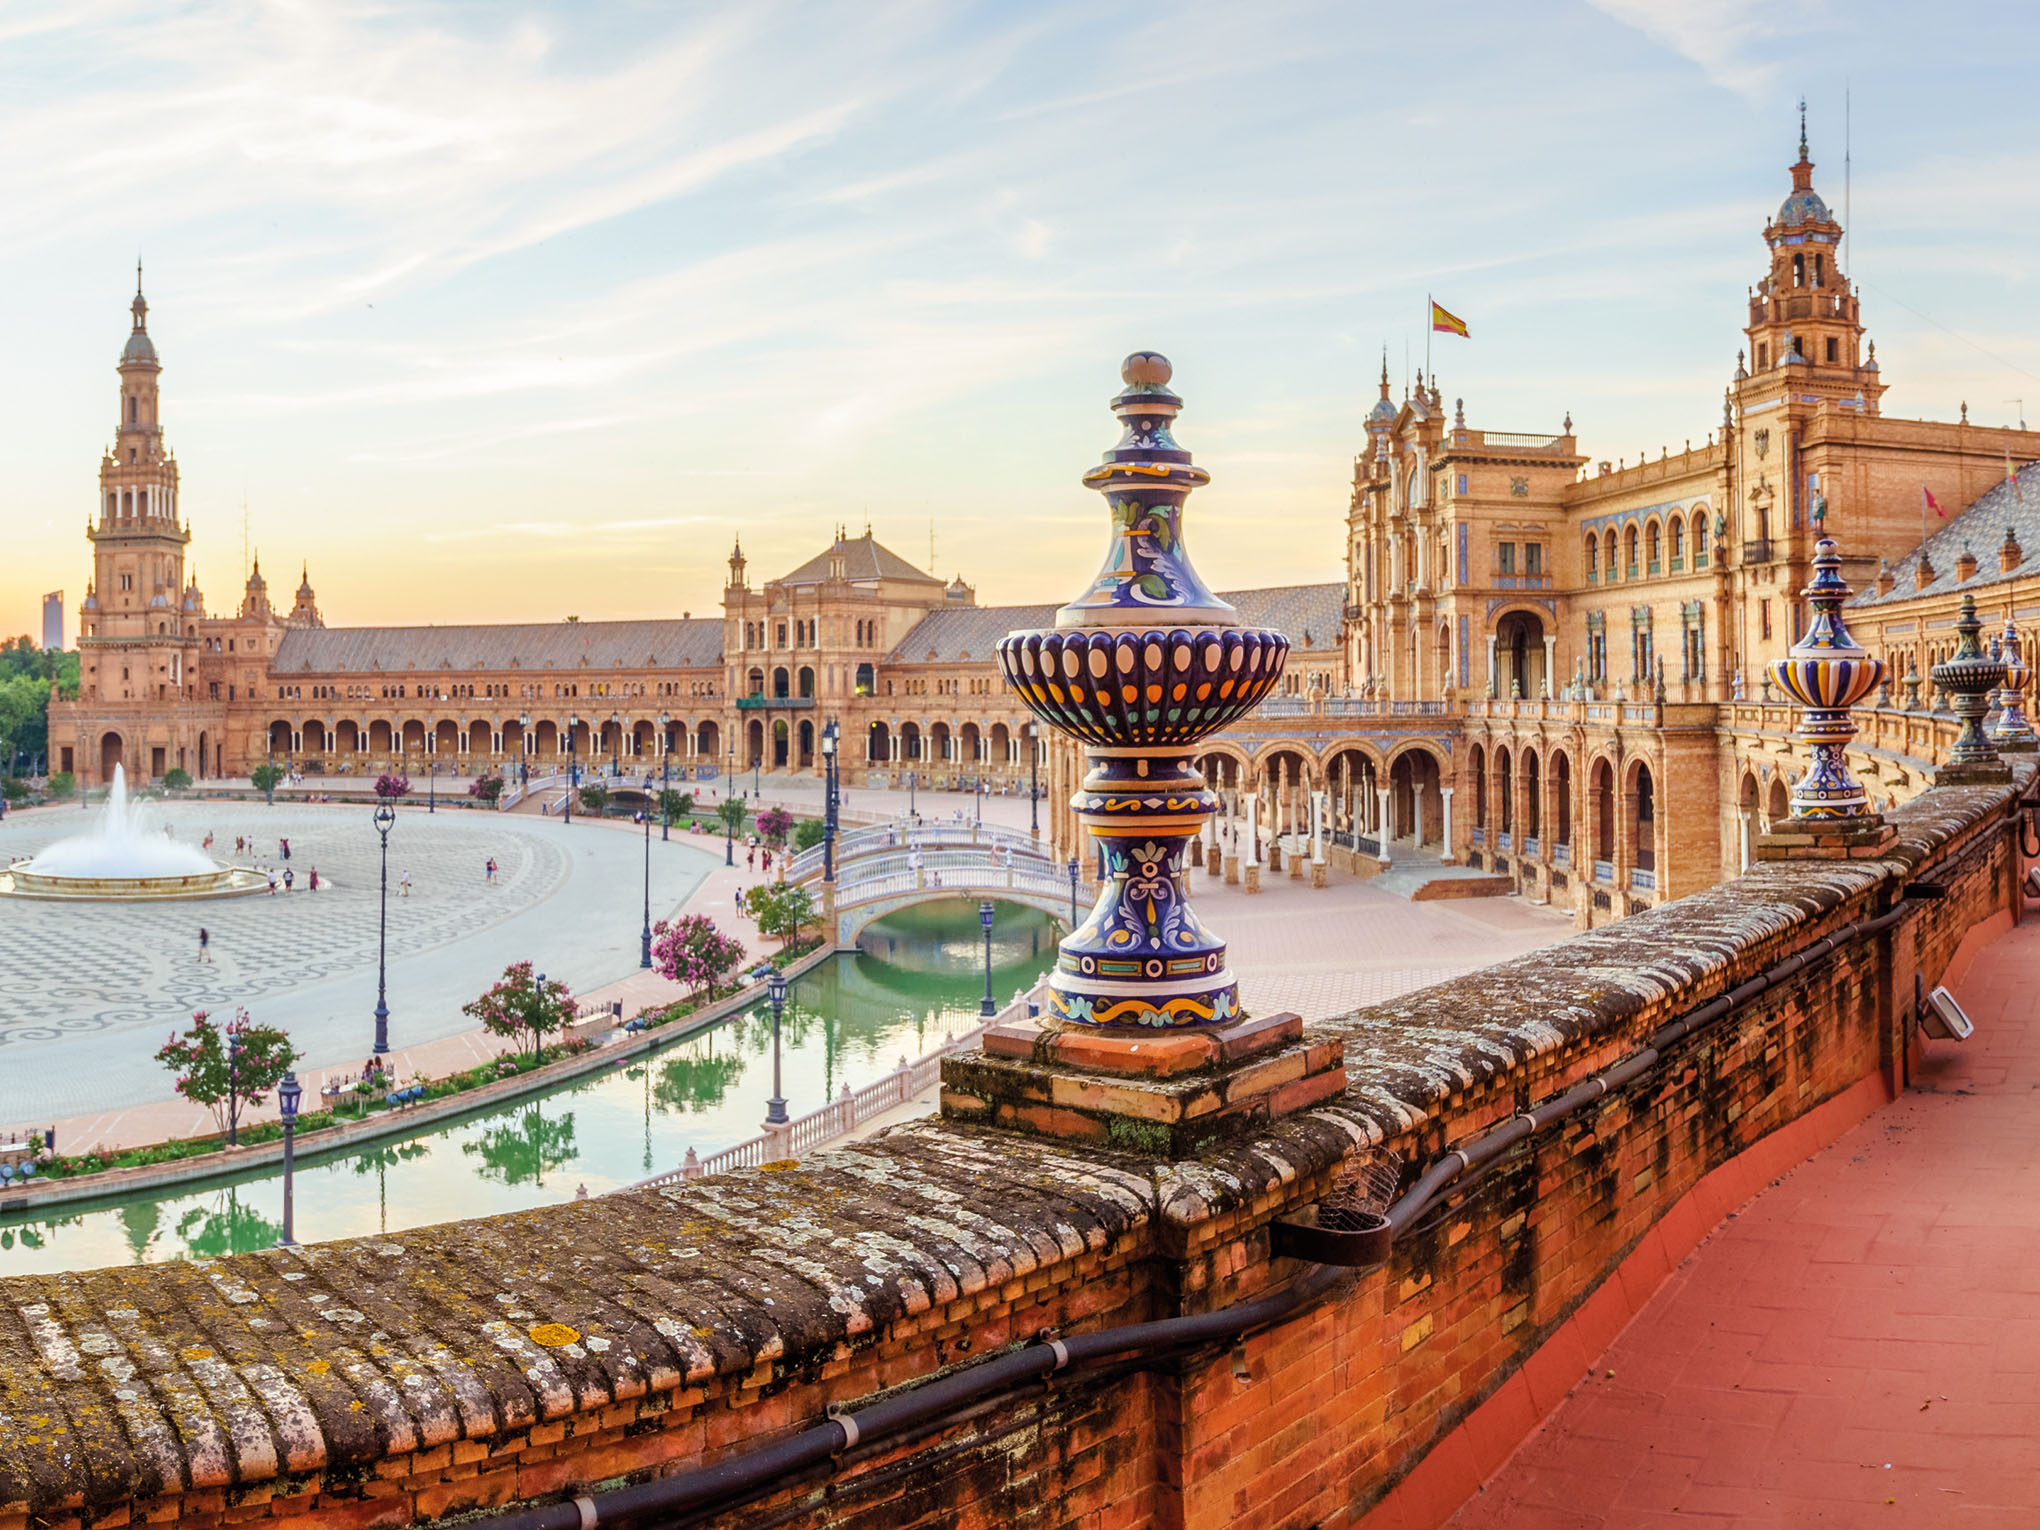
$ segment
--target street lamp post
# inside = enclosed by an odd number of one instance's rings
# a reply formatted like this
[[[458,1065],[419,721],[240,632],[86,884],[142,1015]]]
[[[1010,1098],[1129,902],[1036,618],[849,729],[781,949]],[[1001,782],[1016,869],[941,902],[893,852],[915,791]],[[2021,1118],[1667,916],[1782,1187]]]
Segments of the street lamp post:
[[[995,904],[988,899],[980,902],[979,917],[983,932],[985,959],[985,990],[981,1003],[980,1016],[988,1018],[997,1014],[992,985],[992,937],[995,914]]]
[[[1079,862],[1073,855],[1067,866],[1071,892],[1071,909],[1070,922],[1072,934],[1076,931],[1078,923]]]
[[[294,1134],[301,1096],[301,1085],[291,1070],[285,1074],[278,1087],[278,1098],[283,1136],[283,1179],[282,1226],[278,1247],[289,1247],[295,1245],[293,1196],[294,1180]]]
[[[622,734],[619,714],[613,712],[610,721],[613,732],[612,779],[620,779],[620,754]]]
[[[650,813],[646,812],[640,814],[644,826],[643,837],[644,863],[644,920],[642,934],[641,969],[652,968],[652,934],[649,913],[649,843]]]
[[[917,781],[917,773],[911,769],[908,774],[909,796],[909,816],[910,820],[916,816],[915,797],[915,792]]]
[[[239,1021],[228,1024],[227,1033],[228,1080],[229,1084],[227,1121],[228,1129],[228,1147],[238,1146],[237,1128],[240,1103],[238,1077],[238,1055],[240,1047]]]
[[[766,982],[773,1020],[773,1095],[768,1101],[768,1111],[765,1124],[769,1127],[787,1125],[789,1120],[781,1084],[781,1027],[787,988],[786,977],[775,967],[768,966],[762,974]]]
[[[670,841],[670,770],[671,742],[669,730],[670,714],[661,714],[659,720],[662,760],[660,808],[661,812],[662,842]]]
[[[387,848],[388,836],[395,819],[394,808],[385,800],[374,810],[373,821],[381,840],[381,863],[378,964],[378,1001],[374,1012],[375,1024],[374,1054],[381,1055],[389,1052],[388,1031],[388,1009],[386,1000],[387,896]]]
[[[1038,740],[1038,725],[1030,720],[1025,726],[1025,730],[1030,768],[1030,838],[1039,839]]]
[[[520,784],[528,787],[529,775],[529,759],[531,751],[531,720],[529,714],[521,714],[520,719]]]
[[[839,806],[837,745],[839,732],[837,722],[832,719],[824,728],[821,741],[825,772],[824,859],[824,882],[834,882],[834,846],[836,838]]]
[[[578,714],[570,714],[568,722],[570,758],[569,787],[565,801],[565,822],[570,825],[572,820],[573,801],[577,785],[578,766],[577,761]]]
[[[760,752],[754,756],[753,766],[754,780],[751,796],[754,801],[759,800],[761,796],[761,786],[760,775],[762,764],[763,746],[761,742]]]
[[[726,824],[726,866],[734,867],[733,849],[735,816],[728,813],[727,808],[731,799],[729,793],[734,770],[734,734],[726,748],[726,766],[723,784],[723,805],[721,810]]]
[[[436,758],[428,763],[428,814],[436,813]]]

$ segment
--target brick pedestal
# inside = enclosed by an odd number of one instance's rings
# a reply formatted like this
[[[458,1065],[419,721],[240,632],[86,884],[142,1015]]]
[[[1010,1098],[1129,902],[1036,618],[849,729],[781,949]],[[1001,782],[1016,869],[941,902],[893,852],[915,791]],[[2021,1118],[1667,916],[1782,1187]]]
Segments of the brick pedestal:
[[[1310,884],[1313,889],[1325,889],[1328,884],[1328,872],[1326,863],[1319,861],[1315,861],[1311,863]]]
[[[1268,848],[1267,865],[1271,872],[1279,872],[1283,865],[1283,852],[1279,838],[1271,838]]]
[[[1260,875],[1261,867],[1257,864],[1251,864],[1244,868],[1245,887],[1244,892],[1251,894],[1257,894],[1260,890]]]
[[[941,1111],[945,1118],[1042,1136],[1087,1141],[1174,1157],[1189,1157],[1208,1139],[1308,1108],[1343,1093],[1346,1081],[1341,1040],[1306,1041],[1299,1016],[1283,1013],[1222,1027],[1172,1031],[1073,1026],[1050,1020],[1026,1020],[996,1027],[986,1033],[982,1053],[949,1058],[942,1065]]]
[[[2011,781],[2010,765],[2001,760],[1982,763],[1948,764],[1938,767],[1934,772],[1933,785],[1940,786],[1998,785]]]
[[[1201,868],[1204,862],[1204,848],[1201,839],[1193,839],[1187,847],[1185,859],[1188,867]]]
[[[1231,856],[1222,857],[1224,864],[1224,881],[1226,885],[1237,885],[1241,878],[1241,862],[1239,854],[1236,850]]]
[[[1757,837],[1752,853],[1757,861],[1775,861],[1829,859],[1873,859],[1887,853],[1897,838],[1897,830],[1876,813],[1856,818],[1836,820],[1785,820],[1777,829]]]

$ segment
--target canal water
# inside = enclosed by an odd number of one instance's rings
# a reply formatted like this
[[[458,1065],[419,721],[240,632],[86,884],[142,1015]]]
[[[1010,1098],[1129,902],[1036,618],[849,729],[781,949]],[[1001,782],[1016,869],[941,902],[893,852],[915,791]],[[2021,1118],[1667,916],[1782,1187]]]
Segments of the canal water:
[[[296,1237],[316,1242],[518,1210],[571,1199],[583,1185],[593,1195],[678,1166],[690,1145],[703,1157],[758,1133],[772,1085],[772,1025],[764,1006],[697,1035],[524,1100],[346,1152],[297,1160],[295,1196]],[[782,1028],[782,1078],[790,1115],[803,1115],[849,1087],[859,1088],[976,1024],[984,986],[984,946],[976,903],[958,900],[919,906],[867,927],[857,952],[834,956],[792,985]],[[0,1275],[93,1268],[249,1251],[274,1244],[280,1232],[281,1173],[271,1168],[224,1182],[0,1218]],[[1046,972],[1055,952],[1056,926],[1036,911],[1000,904],[993,931],[993,992],[1002,1005]]]

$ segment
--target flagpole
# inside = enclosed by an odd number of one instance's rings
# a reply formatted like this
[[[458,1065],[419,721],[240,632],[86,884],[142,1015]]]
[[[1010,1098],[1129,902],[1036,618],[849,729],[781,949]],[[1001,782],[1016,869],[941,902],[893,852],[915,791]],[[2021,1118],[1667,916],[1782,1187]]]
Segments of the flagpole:
[[[1434,301],[1431,294],[1427,291],[1426,308],[1424,319],[1426,338],[1426,373],[1432,372],[1431,339],[1433,320]]]

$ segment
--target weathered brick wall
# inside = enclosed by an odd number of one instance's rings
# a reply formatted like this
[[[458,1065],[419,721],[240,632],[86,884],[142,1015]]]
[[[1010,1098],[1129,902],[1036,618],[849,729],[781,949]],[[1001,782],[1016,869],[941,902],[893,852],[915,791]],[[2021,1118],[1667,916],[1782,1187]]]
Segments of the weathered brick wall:
[[[1169,1163],[929,1123],[783,1169],[379,1238],[225,1260],[0,1281],[0,1530],[150,1522],[348,1527],[399,1525],[714,1460],[818,1421],[829,1403],[849,1404],[1034,1338],[1219,1307],[1284,1285],[1300,1267],[1269,1258],[1269,1219],[1310,1200],[1355,1156],[1401,1173],[1632,1051],[1652,1029],[1850,922],[1881,912],[1923,867],[1950,891],[1877,940],[1847,947],[1675,1051],[1664,1068],[1544,1134],[1315,1308],[1234,1348],[1152,1358],[1144,1371],[1065,1378],[937,1434],[867,1447],[720,1522],[847,1526],[1336,1526],[1356,1523],[1417,1468],[1456,1462],[1463,1478],[1575,1381],[1588,1360],[1570,1321],[1609,1275],[1647,1287],[1670,1266],[1667,1239],[1697,1235],[1689,1190],[1778,1127],[1903,1073],[1913,972],[1935,978],[1968,928],[2009,905],[2015,861],[2002,790],[1936,791],[1900,810],[1901,844],[1882,863],[1765,865],[1737,882],[1322,1028],[1343,1040],[1352,1083],[1340,1100],[1191,1162]],[[1458,1427],[1482,1402],[1521,1396],[1517,1417],[1477,1448]]]

